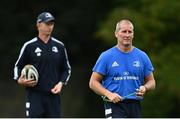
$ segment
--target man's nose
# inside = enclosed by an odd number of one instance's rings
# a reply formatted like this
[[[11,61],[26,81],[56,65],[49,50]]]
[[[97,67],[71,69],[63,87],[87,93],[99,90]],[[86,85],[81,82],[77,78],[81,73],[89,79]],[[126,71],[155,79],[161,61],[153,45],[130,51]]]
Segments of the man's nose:
[[[125,36],[129,37],[131,35],[129,34],[131,33],[127,32],[126,31]]]

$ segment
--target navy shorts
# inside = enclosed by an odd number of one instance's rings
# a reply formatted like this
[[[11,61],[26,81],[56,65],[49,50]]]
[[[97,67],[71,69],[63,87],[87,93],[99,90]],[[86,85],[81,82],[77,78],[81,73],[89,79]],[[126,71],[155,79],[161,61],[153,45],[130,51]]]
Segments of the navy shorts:
[[[55,95],[51,93],[45,93],[32,91],[28,91],[30,92],[27,92],[26,110],[26,117],[31,118],[57,118],[61,117],[60,100],[60,95]]]
[[[123,101],[122,101],[118,103],[115,104],[110,102],[104,102],[105,112],[105,117],[108,118],[141,118],[141,106],[140,101],[136,100],[125,100]]]

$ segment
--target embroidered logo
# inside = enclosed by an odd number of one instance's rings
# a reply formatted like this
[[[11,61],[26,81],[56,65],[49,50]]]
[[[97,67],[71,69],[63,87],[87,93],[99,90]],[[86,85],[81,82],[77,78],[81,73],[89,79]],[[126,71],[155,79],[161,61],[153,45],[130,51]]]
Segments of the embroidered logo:
[[[35,52],[37,56],[41,56],[41,53],[42,51],[38,46],[35,50]]]
[[[140,62],[138,61],[134,61],[133,64],[134,67],[140,67]]]
[[[119,65],[115,60],[112,65],[112,67],[114,67],[119,66]]]
[[[56,46],[53,46],[52,49],[53,52],[57,53],[58,51],[58,50]]]
[[[49,13],[46,13],[45,16],[47,18],[51,18],[53,16]]]
[[[128,71],[124,71],[123,74],[124,75],[126,76],[130,74],[129,73]]]

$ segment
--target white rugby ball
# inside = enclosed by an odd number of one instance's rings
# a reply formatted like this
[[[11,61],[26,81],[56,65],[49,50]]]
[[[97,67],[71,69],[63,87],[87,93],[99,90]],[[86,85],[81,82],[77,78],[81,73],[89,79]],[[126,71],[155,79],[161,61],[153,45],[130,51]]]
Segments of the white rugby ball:
[[[21,74],[25,76],[25,79],[29,80],[27,79],[34,79],[37,83],[38,81],[39,75],[37,70],[33,65],[27,64],[29,65],[25,65],[21,72]]]

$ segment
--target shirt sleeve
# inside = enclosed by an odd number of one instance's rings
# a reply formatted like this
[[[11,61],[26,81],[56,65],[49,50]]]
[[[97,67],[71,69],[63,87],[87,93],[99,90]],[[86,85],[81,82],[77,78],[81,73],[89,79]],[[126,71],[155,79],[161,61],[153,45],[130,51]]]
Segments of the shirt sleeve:
[[[106,56],[103,52],[99,57],[97,61],[96,62],[95,66],[93,68],[93,72],[95,72],[99,73],[103,75],[106,75],[107,69],[107,62],[106,64],[107,58]]]
[[[144,59],[145,63],[144,67],[145,65],[144,70],[145,77],[146,77],[151,74],[154,70],[154,68],[149,57],[148,58],[147,54],[146,53]]]
[[[27,53],[26,49],[27,50],[25,45],[24,45],[21,50],[17,61],[16,62],[14,68],[14,80],[18,80],[19,76],[20,78],[21,72],[21,71],[26,63],[26,51]]]
[[[64,58],[63,59],[63,65],[61,75],[60,81],[64,83],[66,85],[68,82],[71,75],[71,67],[69,63],[67,52],[65,47],[64,46],[63,54]]]

